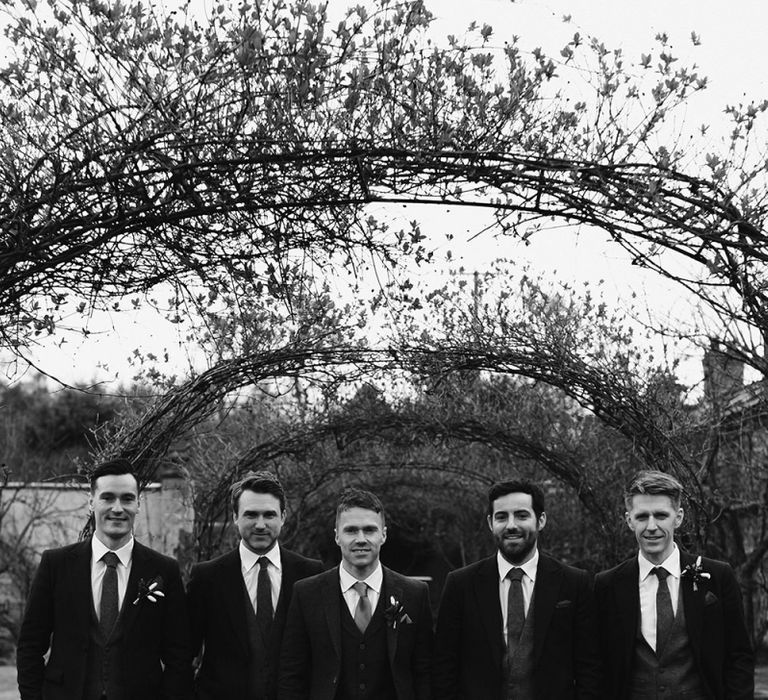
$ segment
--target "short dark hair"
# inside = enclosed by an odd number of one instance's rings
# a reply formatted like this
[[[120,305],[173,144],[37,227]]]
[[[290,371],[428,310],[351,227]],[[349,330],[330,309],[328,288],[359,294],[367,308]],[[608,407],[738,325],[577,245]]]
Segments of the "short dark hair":
[[[683,492],[683,487],[680,481],[670,474],[657,470],[641,470],[632,477],[624,493],[624,500],[627,511],[631,510],[633,496],[638,495],[652,495],[669,496],[675,508],[680,508]]]
[[[237,517],[240,497],[244,491],[251,491],[257,493],[262,493],[271,494],[279,500],[281,513],[285,512],[285,506],[286,502],[285,493],[281,484],[277,477],[271,473],[266,471],[259,471],[248,473],[231,487],[231,504],[234,515]]]
[[[131,462],[124,458],[117,458],[100,463],[90,472],[90,490],[93,495],[96,490],[96,482],[100,477],[113,475],[117,476],[127,474],[133,476],[136,482],[138,492],[139,486],[139,480]]]
[[[542,489],[532,482],[524,479],[519,479],[493,483],[488,492],[488,514],[490,517],[493,513],[493,505],[495,500],[512,493],[521,493],[530,494],[532,501],[532,505],[536,518],[540,518],[545,509],[545,498]]]
[[[360,508],[373,511],[380,514],[383,526],[385,523],[385,512],[383,504],[377,496],[371,492],[366,490],[354,488],[348,488],[341,495],[336,508],[336,522],[338,522],[340,515],[344,512],[354,508]]]

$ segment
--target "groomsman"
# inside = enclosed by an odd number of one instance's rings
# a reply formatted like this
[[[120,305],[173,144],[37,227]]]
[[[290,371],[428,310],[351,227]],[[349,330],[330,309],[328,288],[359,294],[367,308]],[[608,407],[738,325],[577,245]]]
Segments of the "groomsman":
[[[239,545],[229,552],[211,561],[195,565],[192,569],[187,595],[195,655],[203,648],[202,660],[195,681],[195,695],[200,700],[272,700],[277,697],[277,670],[284,626],[294,582],[323,570],[320,560],[309,559],[280,546],[278,538],[285,520],[285,494],[279,481],[266,471],[249,474],[233,486],[231,496],[233,519],[241,538]]]
[[[22,700],[184,700],[191,696],[191,652],[188,646],[188,623],[184,601],[184,591],[177,562],[133,540],[133,524],[140,507],[138,483],[130,462],[120,459],[100,464],[91,475],[90,507],[96,529],[92,538],[76,544],[44,552],[31,589],[20,633],[17,651],[18,686]]]
[[[752,700],[754,687],[754,657],[743,614],[741,593],[733,571],[727,563],[688,554],[674,543],[674,534],[683,521],[682,486],[674,477],[659,471],[641,471],[632,479],[625,494],[626,520],[638,543],[638,554],[614,568],[598,574],[595,585],[603,659],[606,670],[604,697],[619,700],[647,700],[659,698],[683,698],[687,700]]]
[[[433,684],[436,698],[443,700],[559,700],[600,698],[600,666],[591,581],[586,572],[566,565],[539,551],[536,541],[547,520],[543,492],[531,482],[520,480],[494,484],[489,491],[487,521],[498,548],[496,555],[453,572],[448,576],[438,613]]]
[[[287,623],[280,670],[280,700],[431,700],[430,669],[432,638],[432,621],[427,584],[405,577],[380,564],[379,551],[387,537],[383,505],[373,493],[360,490],[351,490],[342,495],[336,514],[335,538],[343,558],[339,567],[300,582],[296,585]]]

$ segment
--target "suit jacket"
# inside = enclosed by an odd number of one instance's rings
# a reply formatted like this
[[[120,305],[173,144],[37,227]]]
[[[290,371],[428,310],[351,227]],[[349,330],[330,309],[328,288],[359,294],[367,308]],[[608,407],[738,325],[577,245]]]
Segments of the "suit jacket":
[[[212,700],[246,699],[248,692],[250,653],[246,616],[244,606],[243,582],[239,552],[235,549],[213,560],[195,565],[192,569],[187,596],[194,653],[198,655],[202,645],[205,649],[195,681],[196,698]],[[269,640],[267,693],[269,698],[276,697],[277,670],[282,637],[293,588],[296,581],[321,572],[323,567],[319,560],[310,559],[280,547],[282,573],[281,586]]]
[[[710,696],[718,700],[752,700],[754,688],[754,657],[743,614],[741,593],[735,576],[728,563],[702,558],[702,570],[710,575],[709,579],[699,581],[694,592],[692,579],[683,576],[680,583],[689,641],[698,672]],[[618,699],[626,698],[634,657],[634,646],[640,622],[639,581],[639,564],[636,556],[612,569],[598,574],[595,583],[601,646],[605,670],[605,696]],[[692,565],[696,558],[681,550],[681,568]]]
[[[20,632],[17,650],[18,683],[22,700],[69,700],[82,697],[85,682],[87,653],[94,610],[91,582],[91,544],[89,540],[44,553],[33,582]],[[135,541],[133,550],[131,570],[123,603],[112,639],[118,684],[124,691],[123,700],[184,699],[191,697],[191,651],[188,644],[189,631],[182,583],[177,562]],[[149,581],[162,576],[162,589],[165,595],[153,603],[145,598],[133,605],[139,596],[139,580]],[[43,658],[50,646],[51,652],[47,664]]]
[[[506,648],[503,632],[503,619],[499,596],[499,578],[497,560],[495,555],[448,574],[441,602],[437,623],[433,685],[436,697],[442,700],[495,700],[507,697],[503,667]],[[533,597],[533,681],[536,700],[600,699],[601,678],[599,652],[596,639],[596,622],[590,578],[586,572],[563,564],[540,552]]]
[[[293,599],[289,612],[281,658],[279,692],[280,700],[334,700],[341,675],[341,617],[343,601],[340,591],[339,570],[336,568],[299,582],[295,587]],[[412,623],[400,622],[395,629],[391,621],[387,622],[387,638],[388,660],[398,700],[431,700],[430,668],[432,647],[432,618],[427,585],[423,582],[412,580],[383,566],[383,585],[378,604],[389,607],[392,596],[399,602]]]

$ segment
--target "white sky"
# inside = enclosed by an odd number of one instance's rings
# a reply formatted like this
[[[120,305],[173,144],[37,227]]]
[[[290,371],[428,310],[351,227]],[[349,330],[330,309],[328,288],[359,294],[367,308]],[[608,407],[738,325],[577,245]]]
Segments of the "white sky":
[[[768,3],[763,0],[642,0],[517,0],[429,0],[428,5],[438,18],[434,28],[438,35],[462,34],[472,20],[494,26],[493,43],[500,45],[514,34],[520,36],[522,47],[530,50],[539,45],[548,53],[555,53],[577,32],[598,37],[610,48],[622,47],[627,60],[637,60],[653,43],[657,32],[667,32],[674,54],[687,64],[695,62],[710,81],[707,91],[690,102],[684,119],[693,127],[705,122],[714,126],[710,139],[722,121],[724,105],[767,97],[768,42],[764,37],[768,22]],[[440,250],[446,248],[442,235],[449,227],[458,237],[452,247],[458,262],[470,270],[484,270],[498,256],[530,262],[533,268],[561,279],[582,280],[606,279],[605,289],[619,300],[634,289],[654,307],[673,316],[685,314],[685,304],[668,284],[628,266],[621,252],[604,244],[605,235],[597,232],[574,236],[572,230],[562,229],[539,238],[527,247],[508,240],[498,241],[489,234],[463,245],[478,228],[478,213],[465,210],[446,212],[435,206],[422,226],[425,232],[435,233]],[[129,382],[133,373],[125,359],[138,347],[161,356],[165,350],[182,374],[189,358],[181,329],[144,314],[93,318],[90,339],[56,336],[54,342],[37,348],[32,357],[42,368],[66,382]],[[693,357],[685,373],[695,382],[700,360]],[[5,374],[15,379],[24,378],[21,366],[5,366]],[[330,0],[334,12],[350,3],[340,0]],[[421,213],[407,210],[399,215],[405,221]],[[702,45],[693,47],[690,32],[698,33]],[[427,279],[440,271],[421,272]],[[562,22],[567,13],[572,21]]]

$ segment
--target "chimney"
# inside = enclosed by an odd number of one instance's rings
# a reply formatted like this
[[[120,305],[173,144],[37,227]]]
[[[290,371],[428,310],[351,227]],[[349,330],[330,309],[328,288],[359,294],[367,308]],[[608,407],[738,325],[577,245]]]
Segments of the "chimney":
[[[710,348],[705,351],[703,361],[705,399],[712,404],[721,407],[739,391],[744,385],[744,363],[728,354],[724,346],[713,338],[710,342]]]

